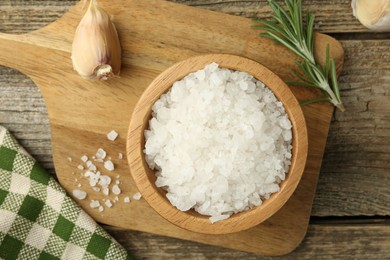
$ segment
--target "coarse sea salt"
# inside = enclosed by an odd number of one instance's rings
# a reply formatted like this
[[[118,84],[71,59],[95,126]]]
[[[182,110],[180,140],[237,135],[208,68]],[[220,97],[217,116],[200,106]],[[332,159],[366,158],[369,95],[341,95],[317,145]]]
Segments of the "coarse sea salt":
[[[95,156],[95,160],[101,159],[105,159],[105,158],[107,154],[105,150],[101,148],[99,148],[96,153]]]
[[[104,162],[104,166],[106,170],[107,169],[109,171],[113,171],[114,169],[114,163],[113,165],[112,161],[108,160]]]
[[[118,133],[114,130],[110,131],[107,135],[107,139],[111,141],[113,141],[118,137]]]
[[[138,192],[134,194],[133,197],[134,200],[140,200],[142,196],[140,192]]]
[[[91,200],[90,205],[91,208],[96,208],[100,207],[100,202],[97,200]]]
[[[86,198],[87,197],[87,193],[84,191],[77,189],[75,190],[73,190],[72,193],[74,197],[80,200],[82,200]]]
[[[292,145],[292,125],[283,106],[270,89],[247,73],[220,68],[216,63],[208,64],[204,69],[190,74],[181,80],[174,83],[170,90],[156,101],[152,108],[152,118],[149,122],[149,128],[145,132],[146,143],[144,151],[146,160],[150,168],[156,170],[156,186],[167,189],[167,197],[172,205],[183,211],[193,209],[201,214],[209,216],[212,223],[226,219],[233,214],[261,205],[263,200],[268,199],[271,194],[280,191],[279,183],[284,180],[291,163]]]
[[[121,192],[121,191],[118,185],[117,184],[113,185],[112,190],[112,191],[115,195],[119,195]]]

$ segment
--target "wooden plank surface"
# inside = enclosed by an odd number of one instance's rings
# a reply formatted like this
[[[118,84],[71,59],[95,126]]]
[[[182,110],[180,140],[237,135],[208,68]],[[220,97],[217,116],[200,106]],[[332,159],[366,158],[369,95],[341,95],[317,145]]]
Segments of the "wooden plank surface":
[[[390,196],[388,191],[390,184],[390,154],[389,150],[390,128],[389,118],[390,72],[390,42],[387,34],[349,34],[353,32],[369,32],[353,18],[349,9],[350,0],[335,0],[313,1],[305,0],[304,5],[313,11],[318,17],[318,31],[336,33],[336,37],[352,39],[342,42],[346,53],[346,61],[341,80],[342,96],[348,110],[343,114],[336,112],[331,128],[313,209],[312,216],[356,216],[351,222],[363,215],[390,216]],[[30,79],[16,71],[0,67],[0,123],[9,128],[29,151],[50,171],[54,174],[50,146],[50,133],[46,110],[41,95]],[[390,233],[388,225],[376,224],[376,219],[369,219],[363,224],[335,224],[324,218],[323,222],[310,225],[307,238],[293,254],[285,259],[311,259],[317,254],[323,258],[386,259],[390,253],[388,244]],[[256,257],[241,252],[137,232],[123,230],[119,231],[105,227],[140,258],[159,258],[159,255],[171,257],[184,258],[192,257],[201,259],[214,258]],[[0,4],[0,31],[11,33],[27,32],[41,27],[58,18],[71,6],[78,1],[72,0],[61,1],[57,0],[2,0]],[[195,1],[191,0],[185,1],[175,0],[182,3],[229,13],[235,13],[249,17],[266,14],[262,4],[259,8],[256,2],[264,3],[266,1],[225,1],[211,0]],[[367,40],[360,41],[361,35]],[[357,243],[349,243],[354,239]]]
[[[25,32],[40,28],[44,25],[49,23],[57,19],[79,0],[66,0],[62,1],[58,0],[15,0],[2,0],[0,3],[0,16],[4,22],[0,26],[0,31],[18,33]],[[316,15],[316,26],[317,30],[327,33],[354,32],[370,32],[365,28],[352,16],[351,0],[311,0],[309,1],[303,1],[303,8],[310,11]],[[236,15],[252,18],[255,17],[269,17],[270,8],[266,4],[267,0],[170,0],[174,2],[226,13]]]
[[[200,245],[196,243],[192,242],[158,236],[139,232],[123,230],[106,226],[103,227],[138,259],[244,259],[249,260],[256,259],[267,260],[276,259],[280,260],[313,259],[377,259],[384,260],[389,259],[390,253],[390,223],[379,220],[379,223],[371,224],[345,224],[341,223],[323,224],[314,224],[310,225],[305,239],[302,243],[295,251],[288,255],[281,257],[263,257],[253,254],[205,245]]]
[[[270,40],[258,37],[251,27],[253,23],[248,19],[159,0],[118,0],[114,2],[100,0],[100,5],[114,15],[123,51],[121,76],[107,82],[87,81],[78,76],[71,67],[70,56],[71,42],[81,14],[81,3],[60,19],[43,29],[24,35],[0,34],[0,63],[18,69],[31,77],[41,91],[48,109],[52,134],[53,159],[59,183],[71,194],[79,181],[88,195],[88,199],[78,201],[81,207],[97,221],[109,225],[211,244],[266,255],[279,255],[289,253],[298,246],[306,233],[333,108],[329,103],[315,104],[303,108],[308,134],[309,148],[305,170],[297,188],[283,208],[262,223],[246,230],[221,236],[212,236],[181,229],[162,218],[143,200],[129,204],[123,202],[123,196],[132,196],[137,190],[125,160],[113,159],[118,152],[125,153],[126,138],[131,114],[140,96],[155,77],[173,64],[193,56],[208,53],[228,53],[248,57],[262,63],[284,81],[292,77],[290,67],[294,65],[294,56],[282,46],[273,44]],[[102,212],[89,207],[91,200],[99,200],[101,204],[107,199],[113,200],[115,196],[93,191],[84,177],[81,181],[76,167],[81,161],[77,159],[86,153],[90,158],[99,147],[103,147],[116,165],[114,173],[110,173],[97,163],[98,169],[102,174],[120,178],[122,192],[115,206]],[[325,45],[329,44],[337,68],[343,68],[344,52],[339,42],[323,33],[315,36],[315,56],[321,61],[325,60]],[[299,87],[289,87],[297,99],[302,100],[315,97],[313,91]],[[120,133],[116,143],[105,143],[107,133],[113,129]],[[277,198],[283,198],[284,193],[294,191],[285,186]],[[296,116],[292,116],[293,122],[304,121],[298,118],[291,108],[285,109]],[[242,214],[232,217],[229,221],[240,223]],[[283,185],[294,182],[294,173]],[[213,224],[215,230],[224,223]],[[266,84],[268,80],[265,75],[262,79]],[[69,162],[67,156],[75,158]],[[159,27],[163,20],[165,26]],[[258,210],[251,210],[250,215]],[[124,10],[123,5],[129,6]]]
[[[389,117],[390,108],[382,101],[390,99],[390,88],[389,83],[390,71],[388,67],[390,63],[390,41],[384,40],[375,40],[355,41],[342,41],[346,54],[345,67],[340,79],[343,99],[348,109],[344,114],[336,112],[331,127],[312,214],[314,216],[390,215],[390,201],[388,189],[390,185],[389,162],[390,162],[389,145],[390,140]],[[0,95],[0,122],[9,128],[29,151],[50,171],[54,173],[51,156],[50,141],[50,132],[46,109],[43,100],[33,82],[22,74],[12,69],[2,68],[0,72],[2,76],[0,80],[2,95]],[[373,62],[365,62],[371,59],[375,62],[372,68]]]

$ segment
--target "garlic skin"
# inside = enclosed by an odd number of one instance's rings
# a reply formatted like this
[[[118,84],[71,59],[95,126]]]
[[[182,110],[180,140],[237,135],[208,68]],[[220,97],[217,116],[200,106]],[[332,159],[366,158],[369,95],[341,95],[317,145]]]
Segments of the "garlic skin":
[[[72,56],[71,56],[73,67],[84,79],[93,80],[107,80],[108,78],[119,74],[121,66],[121,48],[118,35],[115,26],[112,22],[108,13],[98,6],[97,0],[91,0],[87,11],[77,27],[72,46]]]
[[[363,25],[372,30],[377,31],[390,31],[390,0],[352,0],[351,6],[353,10],[353,14]]]

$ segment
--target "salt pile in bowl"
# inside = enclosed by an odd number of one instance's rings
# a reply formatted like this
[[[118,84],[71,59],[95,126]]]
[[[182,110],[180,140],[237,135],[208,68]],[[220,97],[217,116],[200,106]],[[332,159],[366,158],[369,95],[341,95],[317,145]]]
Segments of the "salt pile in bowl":
[[[280,191],[279,185],[289,168],[292,155],[292,125],[282,104],[264,84],[245,72],[219,68],[217,63],[208,64],[204,69],[190,74],[181,80],[174,83],[171,89],[157,100],[152,108],[152,118],[149,123],[149,129],[145,131],[145,158],[150,168],[156,171],[156,186],[166,190],[168,200],[181,211],[193,209],[201,214],[210,216],[211,223],[229,218],[232,214],[243,211],[262,204],[262,200],[268,199],[271,194]]]

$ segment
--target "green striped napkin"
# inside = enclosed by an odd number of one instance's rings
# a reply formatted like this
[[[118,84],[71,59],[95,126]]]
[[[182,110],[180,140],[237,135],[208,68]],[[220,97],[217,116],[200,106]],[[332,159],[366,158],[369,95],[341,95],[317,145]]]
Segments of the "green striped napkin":
[[[111,237],[67,195],[64,189],[24,150],[4,127],[0,126],[0,259],[69,259],[73,260],[82,259],[132,259],[121,245]]]

